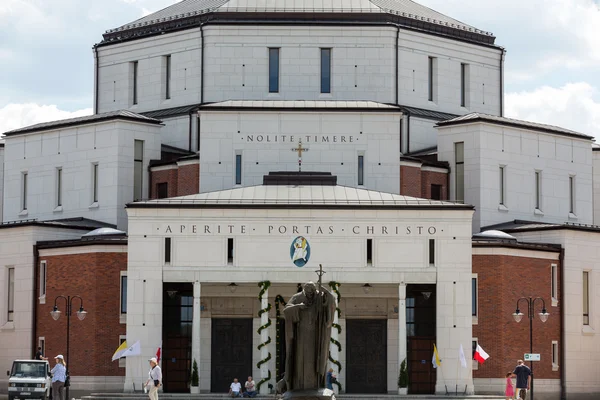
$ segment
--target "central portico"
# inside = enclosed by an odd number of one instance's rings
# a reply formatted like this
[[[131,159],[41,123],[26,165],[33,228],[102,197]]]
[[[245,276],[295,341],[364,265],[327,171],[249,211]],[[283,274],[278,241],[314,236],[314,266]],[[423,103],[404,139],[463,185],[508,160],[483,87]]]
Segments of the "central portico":
[[[331,366],[337,372],[342,391],[349,393],[396,393],[399,365],[406,358],[413,393],[445,392],[444,384],[455,386],[458,347],[471,348],[470,286],[471,282],[471,206],[415,198],[334,185],[335,177],[313,173],[308,175],[279,173],[265,177],[266,185],[211,192],[182,197],[133,203],[128,206],[129,224],[128,297],[127,341],[141,341],[143,354],[150,354],[162,343],[165,392],[185,391],[192,362],[198,362],[201,392],[226,392],[233,377],[244,381],[249,374],[262,383],[260,391],[265,394],[281,378],[285,364],[284,325],[280,317],[286,301],[300,290],[299,282],[316,281],[320,264],[324,267],[323,285],[333,292],[338,307],[332,331]],[[138,357],[127,357],[126,391],[143,382],[146,362]],[[430,363],[434,342],[443,358],[442,367],[435,371]],[[465,371],[458,381],[472,392],[472,373]]]

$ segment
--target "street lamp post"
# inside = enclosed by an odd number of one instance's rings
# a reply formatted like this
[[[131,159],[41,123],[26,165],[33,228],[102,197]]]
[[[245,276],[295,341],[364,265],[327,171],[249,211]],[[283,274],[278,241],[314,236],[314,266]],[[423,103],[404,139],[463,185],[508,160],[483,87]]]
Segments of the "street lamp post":
[[[58,320],[61,315],[61,311],[59,311],[57,304],[58,299],[61,298],[65,300],[66,305],[67,327],[66,360],[67,358],[66,376],[69,376],[69,370],[70,360],[69,356],[70,338],[70,319],[72,308],[72,304],[74,299],[79,299],[80,303],[80,308],[76,313],[79,320],[85,319],[87,313],[84,309],[82,304],[83,302],[81,296],[66,296],[60,295],[55,298],[55,301],[53,309],[50,313],[54,320]],[[66,389],[66,399],[69,400],[69,393],[70,385]]]
[[[540,297],[533,298],[531,297],[522,297],[517,300],[517,305],[515,313],[512,314],[516,322],[519,323],[522,319],[524,315],[519,308],[519,304],[522,300],[527,303],[528,317],[530,322],[529,326],[530,340],[530,354],[533,353],[533,322],[534,316],[535,304],[538,300],[542,302],[542,312],[538,314],[540,319],[543,323],[547,321],[549,314],[546,309],[545,305],[545,301]],[[530,361],[531,377],[531,395],[530,400],[534,400],[534,386],[533,361]]]

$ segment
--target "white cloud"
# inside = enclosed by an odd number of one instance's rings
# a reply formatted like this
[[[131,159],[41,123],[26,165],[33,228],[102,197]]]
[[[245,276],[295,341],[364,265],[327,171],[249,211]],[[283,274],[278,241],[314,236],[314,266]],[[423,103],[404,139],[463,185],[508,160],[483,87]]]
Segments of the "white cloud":
[[[600,103],[594,99],[598,94],[598,89],[585,82],[570,83],[558,88],[547,86],[540,87],[534,90],[514,93],[507,93],[505,99],[507,117],[560,126],[593,136],[600,137]]]
[[[61,110],[55,105],[40,105],[33,103],[26,103],[24,104],[9,104],[0,109],[0,133],[40,123],[83,116],[92,114],[92,109],[90,108],[74,111],[73,112]]]

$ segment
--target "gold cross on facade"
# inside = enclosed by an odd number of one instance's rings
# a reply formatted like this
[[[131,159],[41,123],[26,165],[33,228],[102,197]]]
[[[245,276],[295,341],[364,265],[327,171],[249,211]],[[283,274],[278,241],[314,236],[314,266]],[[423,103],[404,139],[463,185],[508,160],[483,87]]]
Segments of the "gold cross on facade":
[[[301,140],[300,140],[297,148],[292,148],[291,151],[294,151],[298,153],[298,160],[299,172],[301,172],[302,157],[302,153],[305,152],[309,151],[309,149],[308,148],[304,148],[303,149]]]

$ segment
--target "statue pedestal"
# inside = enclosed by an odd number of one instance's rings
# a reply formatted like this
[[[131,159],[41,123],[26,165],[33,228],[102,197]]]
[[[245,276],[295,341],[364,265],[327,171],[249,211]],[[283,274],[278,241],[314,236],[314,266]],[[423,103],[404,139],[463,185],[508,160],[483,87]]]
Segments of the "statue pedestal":
[[[294,390],[285,392],[283,396],[283,400],[335,400],[335,394],[333,390],[327,389],[310,389],[308,390]]]

